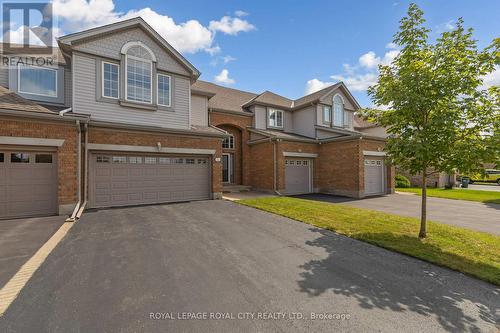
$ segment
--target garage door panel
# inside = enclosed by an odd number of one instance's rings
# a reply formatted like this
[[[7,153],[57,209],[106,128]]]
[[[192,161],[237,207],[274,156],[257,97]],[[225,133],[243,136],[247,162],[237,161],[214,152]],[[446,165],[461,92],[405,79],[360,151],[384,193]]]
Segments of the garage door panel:
[[[312,161],[303,159],[285,159],[285,190],[286,194],[302,194],[311,192],[312,184],[311,186],[312,181],[311,177],[312,173]]]
[[[121,206],[128,205],[178,201],[208,199],[210,198],[210,170],[207,166],[207,159],[199,164],[185,164],[190,161],[196,163],[197,159],[172,157],[158,157],[145,155],[139,156],[130,156],[123,158],[122,154],[119,160],[124,163],[110,163],[114,160],[112,154],[104,155],[93,153],[92,157],[91,184],[91,207],[98,207]],[[101,172],[106,169],[110,174]],[[109,162],[97,162],[97,159]],[[139,159],[142,163],[136,163]]]

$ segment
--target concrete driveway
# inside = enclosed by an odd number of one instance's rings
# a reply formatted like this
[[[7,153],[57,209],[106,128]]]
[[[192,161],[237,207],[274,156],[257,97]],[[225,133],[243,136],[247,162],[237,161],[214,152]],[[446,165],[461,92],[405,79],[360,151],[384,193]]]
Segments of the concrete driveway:
[[[54,216],[50,217],[26,218],[20,219],[0,220],[0,288],[4,286],[10,279],[20,268],[59,228],[63,224],[66,217],[60,216]]]
[[[206,201],[189,203],[105,210],[86,213],[43,264],[0,321],[0,331],[101,332],[156,332],[160,331],[239,332],[323,332],[341,331],[345,332],[462,331],[494,331],[500,308],[500,289],[479,280],[298,222],[226,201]],[[332,318],[311,320],[311,313]],[[223,315],[229,319],[210,320]],[[182,319],[196,314],[198,319]]]
[[[496,204],[485,204],[476,202],[428,197],[428,219],[443,223],[493,234],[500,235],[500,205]],[[333,203],[340,203],[360,208],[383,211],[389,213],[405,216],[420,218],[421,197],[413,194],[400,194],[396,193],[391,195],[367,198],[363,199],[354,199],[343,197],[320,194],[311,194],[294,196],[303,199],[314,200]]]

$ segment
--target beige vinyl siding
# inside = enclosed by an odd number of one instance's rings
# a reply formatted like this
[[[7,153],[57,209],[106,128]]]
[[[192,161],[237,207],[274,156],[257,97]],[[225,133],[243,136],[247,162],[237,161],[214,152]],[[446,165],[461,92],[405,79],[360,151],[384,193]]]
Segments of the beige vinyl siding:
[[[266,129],[267,127],[267,112],[266,107],[258,105],[256,105],[252,107],[252,111],[254,112],[254,124],[255,128],[260,129]]]
[[[206,96],[202,96],[192,95],[191,98],[191,122],[193,125],[208,126],[208,100]]]
[[[120,53],[123,46],[125,43],[133,41],[140,41],[149,47],[153,52],[157,59],[157,69],[166,71],[182,75],[189,75],[188,70],[182,65],[167,51],[161,47],[140,28],[132,28],[122,32],[112,34],[85,42],[74,46],[74,50],[75,50],[117,60],[120,60]]]
[[[103,102],[97,101],[96,94],[96,64],[99,63],[96,58],[82,54],[74,53],[73,65],[75,78],[74,83],[75,101],[74,112],[91,115],[94,120],[145,125],[158,126],[170,128],[185,129],[189,129],[189,112],[190,82],[188,78],[179,76],[172,76],[173,89],[172,94],[173,110],[159,109],[155,111],[120,106],[117,102]]]
[[[296,110],[292,113],[293,119],[294,133],[312,138],[315,138],[315,127],[314,129],[316,114],[316,106],[312,105],[314,106],[309,106],[302,109]]]
[[[337,94],[341,96],[344,101],[344,108],[350,110],[355,110],[356,108],[351,102],[350,100],[341,88],[339,87],[332,92],[321,99],[321,102],[328,105],[332,105],[333,103],[333,96]]]
[[[285,132],[293,132],[294,127],[293,124],[293,116],[292,112],[288,111],[284,111],[284,128]]]
[[[9,87],[9,72],[7,67],[2,65],[0,68],[0,85],[7,88]]]

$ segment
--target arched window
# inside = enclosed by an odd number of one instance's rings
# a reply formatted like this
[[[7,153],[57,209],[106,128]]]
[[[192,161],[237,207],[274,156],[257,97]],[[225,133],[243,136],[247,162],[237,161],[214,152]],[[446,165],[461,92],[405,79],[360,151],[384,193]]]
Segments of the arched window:
[[[126,100],[143,103],[152,103],[152,81],[153,63],[156,59],[150,50],[144,46],[138,43],[129,45],[121,51],[125,54],[125,72],[126,76],[125,80]]]
[[[336,126],[342,127],[344,123],[344,113],[343,100],[341,96],[337,94],[333,98],[333,125]]]

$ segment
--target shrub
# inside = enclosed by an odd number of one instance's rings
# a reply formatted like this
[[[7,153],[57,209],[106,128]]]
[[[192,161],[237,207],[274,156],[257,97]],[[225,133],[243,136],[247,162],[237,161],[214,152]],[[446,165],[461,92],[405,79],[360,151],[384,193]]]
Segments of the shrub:
[[[408,188],[412,185],[411,184],[408,178],[402,175],[396,175],[395,180],[396,184],[396,188]]]

